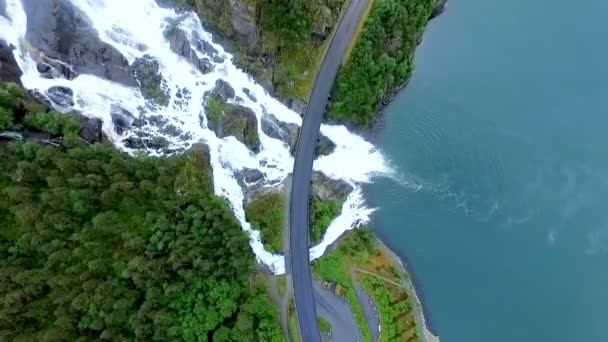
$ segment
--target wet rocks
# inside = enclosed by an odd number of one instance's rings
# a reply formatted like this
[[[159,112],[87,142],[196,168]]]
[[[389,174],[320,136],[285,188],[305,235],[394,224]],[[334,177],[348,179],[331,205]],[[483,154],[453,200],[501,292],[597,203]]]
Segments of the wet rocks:
[[[253,153],[258,153],[260,149],[260,143],[259,136],[257,131],[258,127],[257,119],[254,112],[249,108],[239,105],[223,103],[223,108],[219,109],[219,113],[207,107],[208,117],[208,127],[215,132],[220,139],[229,136],[233,136],[248,147]]]
[[[57,107],[62,108],[70,108],[74,106],[73,93],[72,89],[62,86],[53,86],[48,89],[47,92],[48,97],[53,104]]]
[[[261,119],[261,128],[264,133],[270,137],[280,140],[290,146],[290,151],[293,156],[295,152],[299,131],[299,127],[296,124],[283,122],[277,119],[273,114],[265,113]],[[315,156],[332,154],[336,146],[331,140],[319,132],[319,135],[315,149]]]
[[[353,190],[352,186],[342,180],[338,180],[332,179],[320,172],[314,171],[312,175],[312,184],[311,191],[312,195],[319,199],[324,200],[337,200],[341,202],[344,202],[346,198]]]
[[[207,58],[199,58],[195,50],[193,50],[186,34],[183,30],[179,28],[179,22],[173,22],[167,27],[163,33],[164,37],[169,41],[170,47],[173,52],[185,58],[196,68],[202,73],[205,74],[213,70],[210,60]]]
[[[257,99],[253,93],[247,88],[242,88],[242,90],[249,99],[255,103],[257,103]]]
[[[117,134],[121,135],[125,133],[131,126],[131,122],[133,121],[133,115],[128,111],[118,106],[112,106],[111,113],[111,118],[114,125],[114,130]]]
[[[221,79],[218,79],[215,84],[214,93],[215,93],[225,100],[232,99],[235,97],[235,90],[231,87],[229,83]]]
[[[101,119],[95,118],[90,118],[85,116],[78,113],[72,113],[78,118],[80,125],[80,129],[79,136],[85,140],[90,143],[100,142],[103,138],[102,127],[103,123]]]
[[[166,149],[170,146],[170,142],[162,136],[157,136],[144,132],[138,132],[126,138],[123,141],[126,147],[132,149],[150,149],[162,152],[166,152]]]
[[[14,57],[13,52],[13,48],[7,44],[8,43],[0,39],[0,81],[13,82],[21,85],[20,77],[22,76],[22,72],[19,67]],[[0,4],[0,9],[4,8]]]
[[[23,5],[28,17],[26,39],[40,53],[43,64],[39,66],[39,70],[48,71],[50,67],[57,70],[67,78],[74,78],[72,72],[76,74],[91,74],[129,86],[138,86],[130,71],[127,59],[116,49],[100,39],[98,33],[93,27],[88,17],[68,0],[24,0]],[[67,63],[72,69],[66,67]]]
[[[335,150],[336,146],[329,138],[324,135],[320,133],[319,133],[316,146],[315,147],[315,156],[330,155]]]
[[[137,58],[131,66],[133,74],[139,83],[139,87],[142,93],[143,97],[154,102],[159,105],[163,106],[167,106],[169,102],[169,97],[166,90],[163,87],[165,82],[160,72],[159,62],[149,55],[146,55],[141,58]]]
[[[276,139],[281,140],[292,148],[292,154],[294,152],[298,136],[299,128],[296,124],[283,122],[277,119],[273,114],[265,113],[261,119],[261,128],[264,133],[270,137]]]
[[[257,169],[245,168],[235,173],[236,179],[243,189],[246,189],[250,185],[257,183],[265,178],[264,177],[263,173]]]

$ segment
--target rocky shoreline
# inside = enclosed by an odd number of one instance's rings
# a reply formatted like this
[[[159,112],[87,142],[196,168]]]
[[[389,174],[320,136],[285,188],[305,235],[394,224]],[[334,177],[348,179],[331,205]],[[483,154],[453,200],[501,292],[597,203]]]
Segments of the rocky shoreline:
[[[424,307],[417,293],[415,285],[411,273],[407,271],[406,263],[383,242],[380,238],[376,236],[376,240],[379,247],[383,252],[390,256],[394,263],[405,276],[404,284],[407,289],[408,295],[414,299],[414,303],[413,307],[420,331],[419,332],[422,337],[424,342],[439,342],[440,340],[439,336],[433,333],[430,328],[425,317]]]

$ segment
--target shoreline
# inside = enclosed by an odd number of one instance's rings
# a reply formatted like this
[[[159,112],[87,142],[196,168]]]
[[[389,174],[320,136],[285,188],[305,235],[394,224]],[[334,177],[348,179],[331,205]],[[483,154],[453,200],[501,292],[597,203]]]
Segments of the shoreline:
[[[367,228],[372,233],[379,248],[390,257],[398,270],[405,276],[404,283],[409,296],[413,297],[413,307],[420,335],[424,342],[440,342],[440,337],[432,326],[429,314],[426,313],[430,312],[421,299],[424,298],[421,287],[417,287],[414,278],[413,272],[408,271],[407,262],[390,248],[374,230],[370,226],[372,225],[370,221]],[[363,229],[363,225],[350,230],[346,231],[331,244],[327,248],[323,255],[329,254],[335,250],[346,236],[358,229]]]
[[[422,294],[418,295],[418,291],[416,289],[416,285],[414,280],[413,273],[409,272],[407,268],[407,263],[389,247],[383,241],[377,234],[372,231],[376,239],[376,242],[381,250],[390,256],[399,269],[405,276],[404,285],[406,286],[408,294],[414,299],[414,310],[421,335],[426,342],[440,342],[440,337],[432,327],[425,312],[429,312],[421,300]]]

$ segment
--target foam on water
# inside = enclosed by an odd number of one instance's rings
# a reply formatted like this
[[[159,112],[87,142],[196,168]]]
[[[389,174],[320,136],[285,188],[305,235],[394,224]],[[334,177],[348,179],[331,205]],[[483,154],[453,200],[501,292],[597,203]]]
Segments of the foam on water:
[[[166,107],[155,106],[147,102],[138,88],[131,88],[91,75],[80,75],[70,81],[64,78],[46,79],[39,74],[33,56],[35,52],[25,39],[27,18],[20,0],[7,0],[7,18],[0,17],[0,37],[16,47],[14,54],[23,72],[22,82],[26,88],[37,90],[44,94],[51,86],[65,86],[74,90],[74,108],[55,108],[64,111],[76,109],[85,115],[102,119],[104,132],[119,148],[132,152],[124,143],[126,136],[117,134],[114,130],[110,114],[112,106],[119,106],[132,113],[138,113],[143,116],[160,115],[186,134],[178,138],[164,134],[155,126],[146,126],[142,129],[153,135],[163,136],[176,149],[185,149],[202,140],[209,145],[214,176],[215,192],[229,201],[244,230],[250,234],[250,242],[257,259],[277,273],[285,272],[284,257],[266,251],[261,243],[259,233],[246,221],[243,205],[244,194],[235,177],[235,172],[245,168],[260,169],[268,183],[277,184],[284,180],[292,170],[294,161],[287,145],[266,135],[261,129],[262,113],[273,113],[280,121],[302,125],[300,116],[266,93],[262,87],[232,63],[232,57],[219,45],[213,43],[211,34],[203,30],[199,18],[193,13],[177,13],[173,10],[161,8],[152,0],[69,0],[89,17],[101,40],[113,46],[124,55],[130,63],[145,55],[153,56],[159,63],[159,68],[169,90],[170,104]],[[368,221],[373,210],[366,208],[359,184],[370,181],[373,176],[388,172],[389,168],[380,152],[362,138],[351,133],[343,126],[322,125],[321,131],[337,145],[332,155],[320,157],[314,164],[314,169],[322,172],[331,178],[344,180],[355,187],[343,206],[342,214],[332,222],[322,241],[310,251],[312,259],[321,256],[327,247],[345,231]],[[261,151],[256,155],[233,137],[219,138],[207,126],[203,99],[204,93],[213,89],[218,78],[227,81],[242,100],[239,104],[250,107],[256,114],[261,145]],[[214,70],[204,75],[182,57],[172,52],[163,32],[169,24],[177,21],[188,37],[195,52],[204,57],[192,44],[194,37],[209,42],[224,59],[221,63],[213,62]],[[185,88],[190,92],[189,101],[179,104],[177,93]],[[242,89],[247,87],[258,101],[251,101]]]

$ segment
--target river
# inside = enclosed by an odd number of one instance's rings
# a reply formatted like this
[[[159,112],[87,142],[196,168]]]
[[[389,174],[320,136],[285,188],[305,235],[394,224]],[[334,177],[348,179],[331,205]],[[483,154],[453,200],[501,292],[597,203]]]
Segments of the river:
[[[608,27],[608,3],[601,0],[564,1],[516,0],[452,0],[444,14],[431,23],[417,52],[415,73],[409,84],[392,102],[375,128],[375,143],[396,170],[393,179],[379,179],[366,189],[370,205],[378,208],[373,217],[373,227],[392,248],[407,260],[422,298],[432,329],[445,341],[481,342],[522,341],[608,341],[608,214],[606,203],[608,195],[608,136],[605,132],[608,125],[608,50],[603,43]]]

